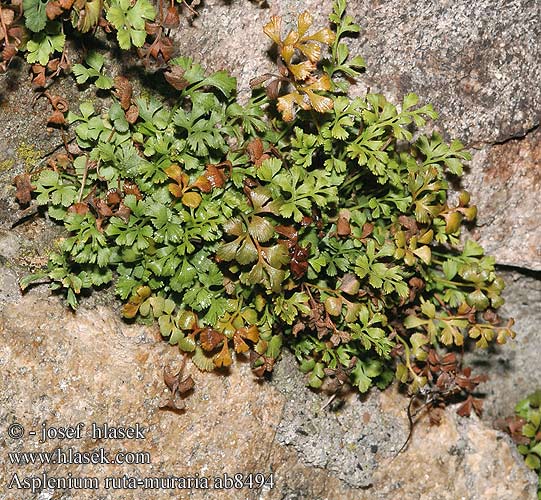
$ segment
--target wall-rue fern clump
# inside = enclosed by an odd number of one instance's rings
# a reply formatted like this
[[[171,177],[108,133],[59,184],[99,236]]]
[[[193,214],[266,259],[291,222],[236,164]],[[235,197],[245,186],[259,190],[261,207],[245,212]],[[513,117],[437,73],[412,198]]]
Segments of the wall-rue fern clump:
[[[270,372],[283,344],[293,351],[311,387],[320,388],[325,380],[352,384],[365,393],[373,384],[384,389],[395,376],[415,392],[429,381],[445,391],[445,362],[436,381],[428,352],[464,346],[471,338],[479,348],[514,335],[510,323],[502,324],[495,311],[502,303],[503,281],[494,273],[494,262],[474,240],[459,244],[461,222],[474,220],[477,211],[464,191],[455,205],[449,203],[446,173],[459,177],[468,154],[458,140],[447,145],[438,134],[420,135],[414,141],[412,131],[437,116],[430,105],[419,106],[417,96],[408,94],[398,108],[376,93],[352,99],[346,96],[348,78],[356,77],[364,62],[358,57],[350,59],[343,37],[360,29],[345,12],[345,0],[336,0],[330,19],[333,27],[310,34],[311,14],[300,14],[296,29],[283,36],[280,17],[273,17],[263,30],[278,46],[280,60],[277,74],[254,79],[254,87],[267,82],[266,93],[257,91],[245,107],[235,101],[235,80],[222,71],[206,77],[202,68],[187,58],[175,58],[165,76],[179,95],[172,107],[154,98],[135,98],[129,81],[120,77],[111,82],[103,72],[103,59],[93,54],[75,72],[78,81],[95,81],[99,88],[113,87],[110,109],[99,111],[88,101],[65,117],[74,128],[79,151],[60,154],[25,184],[52,218],[64,224],[68,233],[51,256],[47,269],[23,280],[23,287],[37,279],[49,278],[52,288],[62,290],[73,308],[81,291],[112,283],[124,302],[123,317],[157,321],[163,336],[191,357],[202,371],[231,365],[233,353],[249,355],[255,374]],[[468,392],[474,385],[457,375],[456,390]],[[125,40],[139,41],[130,31]]]

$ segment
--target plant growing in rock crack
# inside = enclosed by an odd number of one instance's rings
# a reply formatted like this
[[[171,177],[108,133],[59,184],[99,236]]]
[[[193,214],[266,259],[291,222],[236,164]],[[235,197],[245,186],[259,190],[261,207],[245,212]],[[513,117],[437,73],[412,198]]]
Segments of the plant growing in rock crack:
[[[349,79],[358,75],[364,63],[360,57],[350,59],[343,37],[360,29],[345,12],[345,0],[336,0],[330,19],[333,27],[311,33],[312,15],[301,13],[296,28],[283,36],[280,17],[273,17],[263,30],[279,48],[279,72],[254,79],[254,86],[267,82],[266,92],[256,91],[244,107],[235,100],[236,81],[223,71],[206,76],[202,68],[187,57],[175,58],[165,76],[176,90],[176,102],[172,107],[153,97],[135,98],[128,80],[116,78],[110,107],[100,112],[88,101],[65,117],[74,128],[78,147],[60,155],[31,180],[37,204],[47,206],[49,216],[65,225],[68,233],[51,256],[48,268],[22,280],[23,288],[36,279],[49,278],[52,288],[65,291],[69,305],[75,309],[80,292],[112,283],[124,303],[123,317],[158,322],[162,335],[191,357],[200,370],[231,366],[234,355],[248,355],[256,376],[271,371],[283,345],[293,351],[311,388],[349,384],[364,392],[373,385],[384,389],[395,377],[415,394],[428,383],[436,387],[440,379],[431,370],[431,350],[459,350],[472,338],[479,348],[513,337],[512,322],[502,323],[496,312],[502,303],[503,281],[495,274],[493,261],[474,240],[460,245],[461,222],[474,220],[477,211],[464,191],[456,204],[449,203],[446,173],[459,177],[468,154],[458,140],[448,144],[436,133],[413,138],[413,130],[437,116],[430,105],[418,106],[418,97],[409,93],[398,108],[376,93],[350,99],[346,93]],[[77,70],[77,77],[109,83],[96,56]],[[457,382],[459,390],[469,394],[477,385]],[[477,400],[470,399],[466,409],[481,410]]]

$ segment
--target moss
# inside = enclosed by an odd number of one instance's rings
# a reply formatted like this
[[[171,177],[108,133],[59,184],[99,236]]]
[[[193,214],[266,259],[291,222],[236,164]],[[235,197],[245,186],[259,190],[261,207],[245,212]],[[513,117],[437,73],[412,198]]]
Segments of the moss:
[[[13,159],[6,159],[1,161],[0,162],[0,173],[7,171],[12,168],[15,162]]]
[[[24,167],[25,171],[30,171],[46,154],[41,150],[37,149],[37,147],[31,144],[27,144],[27,143],[23,141],[18,146],[16,152],[18,159],[24,163]]]

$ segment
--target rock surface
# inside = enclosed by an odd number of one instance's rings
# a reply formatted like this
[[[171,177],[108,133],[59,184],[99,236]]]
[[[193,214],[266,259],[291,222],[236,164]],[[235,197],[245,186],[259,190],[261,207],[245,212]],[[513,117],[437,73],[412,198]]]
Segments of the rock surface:
[[[122,323],[115,312],[106,307],[83,308],[74,316],[57,300],[38,289],[4,308],[0,316],[0,367],[4,376],[0,385],[0,444],[3,453],[74,448],[86,452],[102,447],[113,457],[116,452],[149,453],[150,463],[143,465],[12,465],[5,457],[0,466],[0,484],[4,485],[2,499],[38,498],[23,491],[4,487],[27,477],[40,477],[45,472],[50,477],[97,477],[101,488],[96,492],[72,489],[44,490],[39,499],[177,498],[181,490],[122,490],[116,493],[104,489],[106,477],[217,477],[238,473],[274,475],[274,488],[242,490],[242,499],[369,499],[406,498],[530,499],[535,497],[535,480],[507,438],[475,419],[460,419],[448,408],[439,427],[429,427],[426,417],[416,425],[411,444],[403,454],[392,460],[407,436],[406,399],[393,392],[371,394],[364,402],[353,396],[336,412],[324,407],[325,397],[307,391],[290,355],[284,358],[271,385],[254,380],[246,363],[239,362],[228,376],[201,374],[188,365],[186,373],[192,372],[197,384],[194,393],[186,400],[187,412],[179,414],[157,408],[168,396],[163,380],[163,367],[174,370],[180,366],[179,351],[160,340],[155,329]],[[91,423],[124,426],[140,425],[145,431],[145,439],[96,440],[91,438]],[[85,423],[80,439],[39,441],[43,422],[49,427],[74,426]],[[238,499],[239,491],[193,490],[185,498]],[[27,433],[18,441],[6,435],[9,424],[20,423]]]
[[[541,130],[539,128],[521,139],[508,141],[504,144],[487,147],[475,152],[468,175],[464,179],[463,186],[470,192],[478,207],[478,215],[474,235],[484,247],[487,253],[495,256],[498,263],[532,269],[541,270],[541,209],[539,204],[541,199]]]

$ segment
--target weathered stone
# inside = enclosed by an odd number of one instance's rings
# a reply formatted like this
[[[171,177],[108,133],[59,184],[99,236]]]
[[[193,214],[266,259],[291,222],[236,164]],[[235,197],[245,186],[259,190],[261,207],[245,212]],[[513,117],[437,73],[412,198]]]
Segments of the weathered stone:
[[[424,0],[417,2],[381,0],[376,3],[366,0],[351,2],[350,12],[359,20],[363,28],[358,45],[367,61],[366,83],[385,92],[400,96],[412,91],[433,104],[442,115],[437,125],[451,136],[458,137],[470,145],[499,142],[515,136],[522,136],[541,120],[541,88],[533,83],[541,80],[540,64],[541,47],[538,41],[541,34],[541,4],[525,0],[510,3],[503,0],[483,0],[472,3],[464,0],[435,2]]]
[[[105,477],[127,475],[136,477],[199,476],[217,477],[238,472],[267,472],[267,460],[283,404],[283,397],[269,385],[255,382],[247,364],[240,361],[228,376],[200,373],[189,363],[185,374],[192,372],[197,385],[195,393],[186,400],[187,412],[179,414],[157,408],[167,399],[168,392],[163,381],[164,366],[174,371],[180,364],[179,350],[163,342],[155,329],[125,324],[109,308],[83,309],[72,315],[56,298],[47,298],[38,293],[33,293],[4,309],[0,318],[0,364],[2,375],[0,386],[0,441],[3,457],[0,473],[0,484],[7,485],[16,472],[20,477],[41,474],[44,470],[51,476],[96,477],[101,478],[100,498],[119,498],[103,489]],[[150,465],[91,465],[11,466],[5,454],[14,451],[52,451],[59,446],[88,452],[102,446],[108,453],[148,451],[152,460]],[[93,440],[88,436],[92,423],[131,426],[138,423],[147,430],[145,440]],[[42,445],[38,441],[43,421],[49,426],[85,425],[84,438],[61,442],[55,439]],[[179,490],[122,490],[121,498],[178,498]],[[22,424],[28,432],[23,440],[16,441],[6,435],[7,427],[14,422]],[[54,498],[99,498],[90,492],[72,490]],[[5,489],[5,500],[29,498],[27,491]],[[207,492],[193,490],[191,498],[211,498]],[[223,490],[218,498],[238,498],[234,491]],[[33,429],[39,433],[34,438],[27,434]]]
[[[479,208],[474,234],[487,253],[495,256],[498,263],[532,269],[541,270],[541,209],[539,205],[541,198],[541,129],[537,129],[522,139],[509,141],[504,144],[487,147],[475,152],[468,175],[463,179],[463,186],[472,194],[472,198]]]
[[[304,387],[303,376],[297,369],[295,360],[290,356],[284,356],[273,373],[272,383],[287,397],[281,422],[276,433],[276,442],[293,447],[306,464],[325,469],[348,485],[355,487],[369,487],[372,483],[372,475],[379,463],[394,456],[406,440],[408,431],[405,421],[381,409],[379,392],[375,391],[363,396],[352,394],[347,398],[338,411],[329,411],[333,407],[332,403],[327,405],[325,397]],[[398,405],[402,406],[405,399],[401,399]]]
[[[520,500],[535,500],[535,487],[536,477],[530,472],[523,469],[518,452],[511,443],[509,437],[481,425],[475,417],[465,419],[457,416],[455,412],[445,411],[438,427],[431,427],[425,423],[415,426],[411,443],[407,449],[390,464],[379,469],[375,475],[374,488],[382,499],[393,498],[421,498],[429,500],[454,500],[459,498],[475,500],[494,499]],[[382,405],[389,414],[397,411],[396,400],[382,398]]]
[[[18,64],[11,67],[9,72],[0,75],[0,132],[0,162],[11,162],[12,167],[27,168],[36,166],[36,161],[44,161],[49,153],[62,143],[62,137],[57,129],[47,129],[47,120],[53,110],[44,94],[36,92],[32,87],[28,68],[21,60],[17,60]],[[75,85],[65,85],[59,90],[57,86],[53,92],[60,92],[73,104],[77,103],[79,94]]]
[[[186,400],[187,412],[179,414],[157,408],[169,395],[163,381],[163,366],[176,370],[181,362],[177,349],[162,341],[155,329],[123,323],[109,307],[83,308],[74,316],[55,298],[48,297],[37,290],[5,308],[0,317],[0,365],[3,376],[0,386],[0,443],[3,454],[18,451],[52,451],[58,447],[88,452],[101,447],[110,452],[149,452],[152,463],[141,465],[13,465],[5,458],[0,466],[0,484],[11,484],[16,473],[19,479],[47,473],[51,477],[97,477],[102,488],[97,492],[78,490],[45,490],[39,499],[178,498],[182,490],[104,490],[105,477],[206,477],[211,478],[238,473],[274,473],[274,488],[259,490],[191,490],[188,497],[198,499],[291,499],[384,499],[398,496],[432,498],[511,499],[534,498],[535,480],[507,439],[475,419],[459,419],[449,408],[440,427],[429,427],[426,417],[417,423],[411,444],[403,454],[392,460],[407,435],[406,398],[392,391],[363,398],[352,397],[336,412],[325,406],[325,396],[308,392],[291,355],[285,357],[272,384],[255,381],[246,363],[239,362],[228,375],[199,373],[189,364],[185,373],[192,373],[196,381],[195,391]],[[144,427],[145,439],[95,440],[90,437],[91,423]],[[39,441],[43,421],[51,428],[85,423],[80,439]],[[17,441],[6,435],[8,425],[17,422],[25,426],[26,436]],[[29,498],[28,491],[4,488],[6,500]],[[32,429],[38,433],[33,437],[28,434]]]

